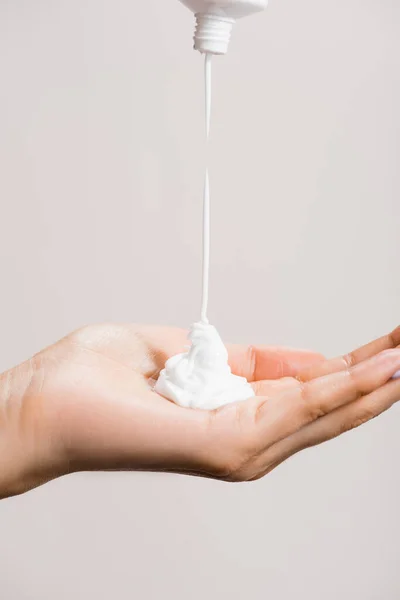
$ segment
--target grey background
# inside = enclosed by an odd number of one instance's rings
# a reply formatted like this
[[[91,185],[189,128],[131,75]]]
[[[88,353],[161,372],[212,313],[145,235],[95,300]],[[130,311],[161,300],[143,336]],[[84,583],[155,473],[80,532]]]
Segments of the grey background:
[[[0,60],[1,334],[0,369],[6,369],[83,324],[110,320],[189,325],[199,315],[201,194],[204,166],[202,60],[191,50],[192,16],[175,0],[3,0],[0,5]],[[215,60],[211,171],[213,234],[210,317],[228,340],[309,346],[330,355],[347,351],[396,326],[400,320],[399,235],[400,211],[400,3],[396,0],[274,0],[264,14],[239,23],[228,56]],[[3,600],[214,599],[394,600],[400,596],[398,565],[400,525],[399,500],[400,411],[398,407],[365,427],[319,448],[301,453],[257,484],[233,485],[169,475],[143,474],[82,474],[66,478],[0,504],[0,587]]]

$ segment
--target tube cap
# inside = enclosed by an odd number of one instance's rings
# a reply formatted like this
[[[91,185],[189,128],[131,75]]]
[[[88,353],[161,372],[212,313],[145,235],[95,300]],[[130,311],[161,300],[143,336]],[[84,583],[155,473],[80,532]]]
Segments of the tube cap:
[[[202,53],[206,53],[222,55],[227,52],[231,36],[232,29],[235,22],[234,18],[223,17],[218,15],[206,13],[199,13],[195,15],[196,19],[196,26],[194,38],[194,48]]]

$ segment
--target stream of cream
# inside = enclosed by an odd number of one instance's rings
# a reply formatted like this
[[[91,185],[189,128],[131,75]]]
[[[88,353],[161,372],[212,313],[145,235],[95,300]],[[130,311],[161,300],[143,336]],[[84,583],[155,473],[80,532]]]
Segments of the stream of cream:
[[[162,395],[180,405],[189,408],[214,409],[232,402],[245,400],[255,395],[254,391],[246,379],[232,374],[228,362],[228,353],[216,328],[208,323],[208,315],[210,250],[210,190],[208,164],[207,160],[205,174],[203,204],[202,251],[202,287],[201,320],[191,326],[189,334],[191,345],[188,350],[167,360],[165,367],[161,372],[154,389]],[[205,84],[205,100],[206,152],[208,159],[208,145],[210,132],[212,88],[211,54],[205,54],[204,74]]]
[[[210,131],[212,94],[212,77],[211,64],[212,54],[205,54],[205,61],[204,69],[205,79],[205,113],[206,135],[206,166],[204,186],[203,207],[203,254],[202,258],[203,262],[202,277],[202,292],[201,315],[201,322],[207,324],[208,320],[207,313],[208,309],[209,289],[210,242],[210,191],[208,165],[208,146]]]

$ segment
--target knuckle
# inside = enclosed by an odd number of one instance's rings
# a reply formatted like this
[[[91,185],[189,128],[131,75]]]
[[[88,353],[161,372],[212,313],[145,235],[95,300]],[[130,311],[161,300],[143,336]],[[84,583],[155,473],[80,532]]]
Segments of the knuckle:
[[[67,339],[71,340],[77,343],[81,342],[85,342],[92,339],[96,336],[99,330],[99,326],[95,324],[87,324],[72,332],[67,336]]]
[[[257,350],[255,346],[250,344],[247,348],[247,352],[246,353],[248,358],[249,370],[249,374],[248,381],[252,382],[256,381],[257,365]]]
[[[351,392],[354,398],[355,399],[359,398],[367,389],[363,390],[363,381],[358,368],[356,366],[347,369],[346,372],[348,378],[350,382],[352,392]]]
[[[354,353],[349,353],[342,356],[344,364],[348,371],[356,365],[356,362]]]
[[[107,323],[100,324],[92,324],[86,325],[68,335],[67,339],[79,345],[86,346],[96,346],[101,345],[111,340],[120,338],[126,330],[125,326],[121,324]]]
[[[347,428],[348,431],[355,429],[363,425],[369,421],[375,418],[377,415],[376,411],[374,411],[370,409],[366,410],[363,411],[363,412],[356,416]]]
[[[323,407],[321,403],[316,401],[312,399],[310,392],[310,384],[306,383],[299,382],[299,400],[300,398],[299,406],[301,413],[303,417],[307,422],[311,422],[318,419],[326,414],[326,412]]]

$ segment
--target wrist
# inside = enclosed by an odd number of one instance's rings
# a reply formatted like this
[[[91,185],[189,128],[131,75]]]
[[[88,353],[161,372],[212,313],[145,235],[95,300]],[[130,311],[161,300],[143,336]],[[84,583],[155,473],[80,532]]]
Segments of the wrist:
[[[40,377],[33,360],[24,363],[0,375],[0,498],[18,495],[47,481],[62,473],[61,462],[56,457],[62,455],[55,452],[54,436],[50,428],[49,420],[45,416],[45,412],[41,389]]]

